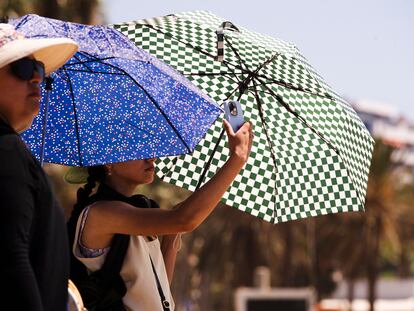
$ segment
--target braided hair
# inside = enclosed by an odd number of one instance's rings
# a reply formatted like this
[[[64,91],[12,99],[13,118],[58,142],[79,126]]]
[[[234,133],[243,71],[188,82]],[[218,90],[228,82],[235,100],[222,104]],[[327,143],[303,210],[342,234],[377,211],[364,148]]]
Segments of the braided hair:
[[[101,165],[99,166],[92,166],[88,167],[88,174],[87,183],[82,187],[78,189],[77,194],[77,201],[74,206],[73,210],[67,224],[68,235],[69,239],[69,249],[72,250],[75,238],[77,222],[80,215],[84,209],[88,206],[90,196],[97,183],[101,183],[105,180],[106,174],[105,166]],[[78,260],[75,257],[71,250],[70,267],[70,277],[75,283],[83,278],[87,275],[87,271],[85,266]]]

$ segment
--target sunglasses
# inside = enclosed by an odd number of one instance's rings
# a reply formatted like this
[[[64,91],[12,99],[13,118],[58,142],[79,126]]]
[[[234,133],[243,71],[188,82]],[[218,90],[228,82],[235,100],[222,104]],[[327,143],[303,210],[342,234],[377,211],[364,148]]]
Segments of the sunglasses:
[[[43,63],[34,59],[26,58],[22,58],[10,64],[11,68],[11,72],[17,77],[22,80],[27,81],[31,80],[33,77],[35,72],[37,72],[40,76],[42,80],[45,78],[45,68]]]

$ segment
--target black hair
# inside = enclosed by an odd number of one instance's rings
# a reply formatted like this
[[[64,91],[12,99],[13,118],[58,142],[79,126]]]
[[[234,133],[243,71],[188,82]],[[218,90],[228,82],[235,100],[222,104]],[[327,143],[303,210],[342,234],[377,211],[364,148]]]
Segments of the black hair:
[[[102,165],[98,166],[94,166],[88,167],[88,174],[87,183],[82,187],[78,189],[77,194],[77,201],[75,204],[70,217],[68,221],[67,226],[69,242],[69,247],[71,256],[70,269],[70,277],[75,283],[85,277],[87,273],[86,268],[80,261],[75,258],[72,252],[75,236],[77,223],[78,219],[84,208],[88,206],[90,196],[97,183],[101,183],[105,180],[106,172],[105,167]]]
[[[9,19],[9,17],[7,16],[1,16],[0,19],[0,23],[8,23]]]

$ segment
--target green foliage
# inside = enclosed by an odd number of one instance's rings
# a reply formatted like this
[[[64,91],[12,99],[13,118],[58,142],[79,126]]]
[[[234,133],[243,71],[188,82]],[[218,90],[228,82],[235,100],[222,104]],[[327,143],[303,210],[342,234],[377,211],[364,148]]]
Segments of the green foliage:
[[[67,21],[77,22],[87,24],[93,24],[100,23],[102,18],[99,14],[99,0],[5,0],[0,3],[0,16],[18,17],[26,14],[33,13],[47,17],[61,19]]]

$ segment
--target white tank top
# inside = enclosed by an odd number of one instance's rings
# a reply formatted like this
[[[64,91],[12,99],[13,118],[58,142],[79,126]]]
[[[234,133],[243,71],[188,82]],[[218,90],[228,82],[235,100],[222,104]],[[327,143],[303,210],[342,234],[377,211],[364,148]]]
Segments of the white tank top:
[[[161,300],[152,268],[150,258],[151,257],[166,299],[170,304],[170,309],[173,311],[175,306],[171,293],[168,278],[158,238],[150,242],[145,236],[131,236],[128,249],[121,270],[120,274],[126,285],[127,292],[123,299],[123,303],[128,311],[163,311]],[[107,252],[97,257],[91,258],[86,258],[82,256],[78,245],[80,225],[84,213],[86,209],[85,208],[78,219],[73,248],[73,252],[76,258],[82,262],[87,267],[88,271],[93,272],[100,269],[104,262]]]

